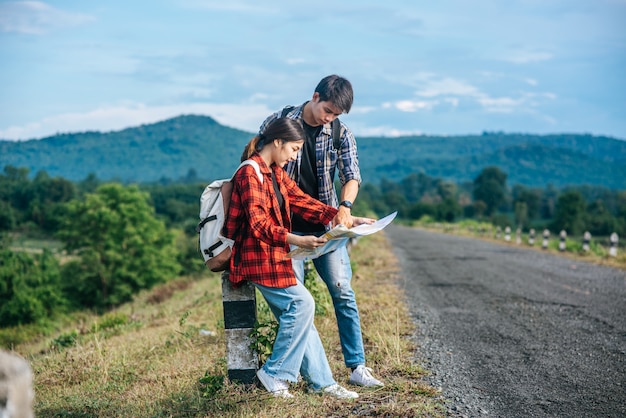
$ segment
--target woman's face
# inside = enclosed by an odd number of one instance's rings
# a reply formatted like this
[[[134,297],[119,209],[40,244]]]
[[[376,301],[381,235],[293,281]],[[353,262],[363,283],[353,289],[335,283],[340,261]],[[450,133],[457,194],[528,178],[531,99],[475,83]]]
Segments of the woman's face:
[[[304,143],[304,140],[300,140],[294,141],[284,142],[278,139],[274,141],[277,145],[273,154],[273,159],[275,164],[283,168],[288,162],[296,159],[298,153],[301,149]]]

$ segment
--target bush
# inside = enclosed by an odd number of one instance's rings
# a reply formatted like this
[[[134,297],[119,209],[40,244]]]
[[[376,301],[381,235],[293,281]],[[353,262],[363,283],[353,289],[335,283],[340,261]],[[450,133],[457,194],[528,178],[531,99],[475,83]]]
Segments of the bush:
[[[107,309],[131,300],[139,290],[151,288],[156,284],[165,282],[180,273],[181,268],[177,261],[178,253],[174,245],[172,233],[166,229],[164,223],[155,217],[154,208],[148,204],[148,195],[134,186],[125,187],[118,184],[107,184],[98,188],[96,193],[87,195],[83,201],[71,201],[67,207],[67,216],[59,233],[59,238],[65,243],[67,251],[76,255],[77,259],[66,264],[63,270],[67,292],[77,304],[92,308]]]
[[[37,322],[53,315],[56,311],[65,307],[67,303],[62,292],[59,264],[49,250],[44,250],[41,254],[33,256],[22,252],[16,252],[6,249],[0,249],[0,327],[12,326]]]

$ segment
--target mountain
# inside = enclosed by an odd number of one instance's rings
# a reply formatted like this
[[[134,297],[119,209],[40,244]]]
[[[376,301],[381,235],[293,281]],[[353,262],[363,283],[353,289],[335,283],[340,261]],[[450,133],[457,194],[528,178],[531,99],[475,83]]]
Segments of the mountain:
[[[485,166],[497,166],[508,175],[507,184],[521,184],[531,187],[543,187],[549,184],[558,187],[585,184],[603,186],[613,189],[626,189],[626,141],[605,137],[599,137],[586,134],[537,135],[523,134],[483,133],[482,135],[449,137],[417,136],[394,138],[358,138],[360,162],[363,171],[373,178],[385,177],[396,180],[402,178],[409,172],[422,172],[432,177],[439,177],[458,182],[474,180]]]
[[[29,168],[32,174],[42,169],[52,176],[59,176],[75,181],[84,179],[91,173],[104,180],[115,179],[127,182],[142,182],[158,180],[162,178],[177,179],[187,174],[190,169],[195,169],[200,179],[212,179],[227,176],[236,168],[243,148],[254,134],[223,126],[210,117],[190,115],[185,115],[160,122],[108,133],[92,132],[56,135],[42,139],[20,142],[0,141],[0,166],[10,165]]]
[[[480,135],[460,136],[358,137],[359,158],[364,181],[377,184],[382,178],[399,181],[411,173],[422,172],[431,177],[440,177],[456,182],[472,181],[485,166],[495,165],[508,174],[508,185],[521,184],[531,187],[544,187],[548,184],[558,187],[585,184],[603,186],[613,189],[626,189],[626,141],[584,134],[537,135],[525,134],[484,133]],[[184,115],[160,122],[108,133],[92,132],[56,135],[42,139],[19,142],[0,141],[0,168],[9,165],[29,168],[32,174],[44,169],[50,176],[59,176],[75,181],[83,180],[91,173],[104,180],[116,179],[126,182],[149,182],[166,178],[174,180],[184,177],[193,169],[198,178],[206,181],[229,176],[236,167],[244,146],[254,134],[221,125],[208,116]]]

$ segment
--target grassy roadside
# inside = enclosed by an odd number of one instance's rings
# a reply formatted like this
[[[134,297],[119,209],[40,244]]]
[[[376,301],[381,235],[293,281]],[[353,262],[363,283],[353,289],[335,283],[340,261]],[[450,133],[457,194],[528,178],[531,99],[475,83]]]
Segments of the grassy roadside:
[[[591,251],[583,251],[581,241],[567,237],[564,252],[559,249],[560,238],[554,235],[550,236],[547,249],[542,248],[542,238],[540,230],[535,237],[533,245],[529,245],[528,233],[521,234],[519,244],[516,240],[515,230],[511,233],[509,241],[505,241],[505,236],[502,231],[497,238],[493,225],[473,222],[466,222],[459,224],[438,223],[415,221],[410,226],[434,232],[451,234],[489,241],[494,243],[539,251],[567,258],[576,261],[582,261],[626,270],[626,250],[622,247],[618,249],[616,257],[610,256],[606,245],[602,246],[592,238],[590,243]],[[480,227],[485,232],[476,232]]]
[[[352,252],[354,271],[353,285],[359,302],[368,364],[387,385],[380,389],[357,389],[361,396],[355,401],[342,401],[307,393],[300,383],[292,391],[297,397],[291,400],[275,399],[260,389],[230,383],[226,378],[225,345],[219,275],[207,272],[201,280],[182,278],[139,295],[135,301],[101,317],[83,314],[54,337],[14,347],[15,351],[28,359],[34,372],[35,396],[35,412],[37,417],[209,417],[213,416],[246,417],[399,416],[446,416],[437,391],[421,381],[426,372],[414,361],[415,343],[412,338],[414,327],[397,283],[397,263],[382,232],[361,239]],[[325,345],[334,374],[339,383],[347,386],[348,373],[343,363],[332,307],[327,314],[316,317],[316,325]]]

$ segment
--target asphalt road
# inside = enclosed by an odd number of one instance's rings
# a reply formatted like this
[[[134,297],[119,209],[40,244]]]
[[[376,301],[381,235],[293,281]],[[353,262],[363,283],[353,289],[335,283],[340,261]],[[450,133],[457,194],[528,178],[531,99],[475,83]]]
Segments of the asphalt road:
[[[532,249],[431,232],[391,224],[385,230],[402,267],[402,281],[417,329],[418,358],[432,373],[428,382],[441,389],[448,402],[450,416],[517,417],[626,417],[626,271],[571,260]]]

